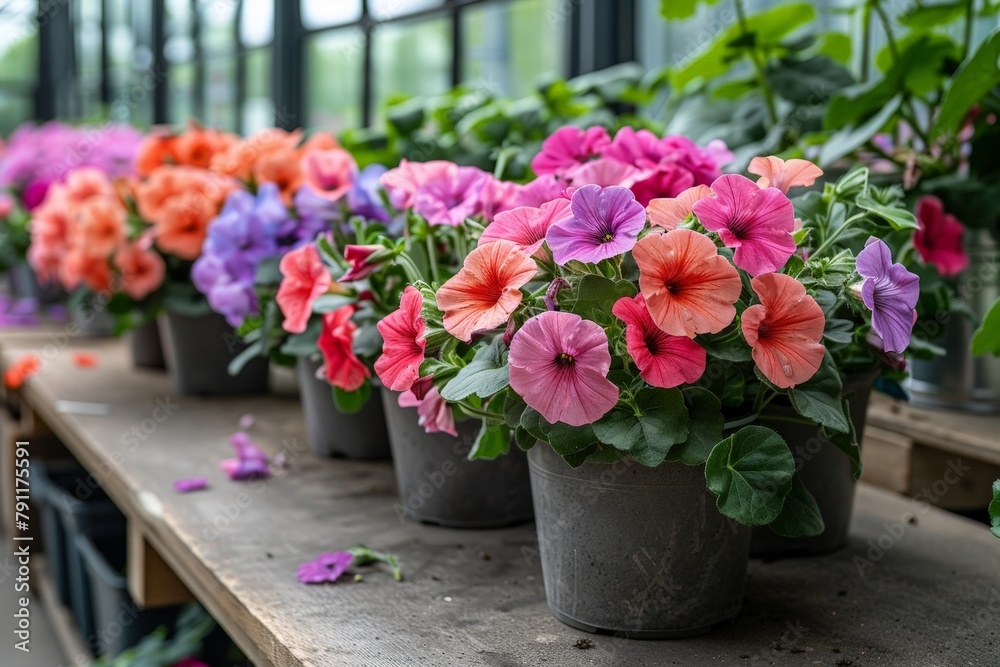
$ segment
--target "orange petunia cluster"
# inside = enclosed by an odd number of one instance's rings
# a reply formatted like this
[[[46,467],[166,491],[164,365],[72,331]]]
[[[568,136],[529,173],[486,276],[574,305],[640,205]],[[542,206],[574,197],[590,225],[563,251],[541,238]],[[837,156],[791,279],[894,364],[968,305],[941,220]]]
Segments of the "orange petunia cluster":
[[[291,205],[295,194],[301,186],[308,185],[319,195],[332,200],[340,199],[350,188],[356,166],[349,153],[341,148],[331,133],[317,133],[304,140],[301,129],[290,132],[277,128],[268,128],[232,144],[228,150],[215,156],[211,163],[212,170],[221,175],[233,177],[248,183],[258,184],[268,182],[277,184],[286,205]]]
[[[145,138],[139,146],[135,162],[136,170],[140,177],[148,177],[158,168],[165,165],[187,166],[207,170],[215,156],[228,150],[238,139],[237,135],[210,128],[204,128],[191,120],[186,131],[177,134],[163,130],[156,130]]]

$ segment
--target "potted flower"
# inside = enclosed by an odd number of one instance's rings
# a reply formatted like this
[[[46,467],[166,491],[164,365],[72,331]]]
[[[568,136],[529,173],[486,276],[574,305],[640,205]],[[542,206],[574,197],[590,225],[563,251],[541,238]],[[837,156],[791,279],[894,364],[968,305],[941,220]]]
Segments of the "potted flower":
[[[413,300],[406,337],[385,351],[424,392],[428,387],[482,419],[474,457],[497,456],[513,441],[528,451],[543,572],[550,609],[559,619],[581,629],[611,631],[639,637],[680,637],[703,632],[739,613],[752,526],[768,526],[786,537],[819,534],[824,523],[814,500],[798,478],[789,444],[761,419],[771,403],[786,399],[796,419],[825,427],[845,449],[856,452],[842,398],[841,380],[826,333],[843,325],[828,315],[848,306],[869,324],[873,317],[866,295],[875,289],[875,317],[910,318],[913,306],[883,297],[892,293],[880,274],[863,280],[860,294],[850,289],[872,266],[896,275],[884,243],[872,237],[856,259],[848,249],[831,258],[820,242],[815,257],[803,256],[809,233],[796,229],[794,207],[783,190],[733,174],[642,204],[627,186],[574,183],[541,205],[518,208],[496,217],[456,275],[438,285],[418,281],[403,298]],[[664,585],[649,586],[650,569]],[[852,220],[852,235],[866,228]],[[643,561],[638,569],[625,553]]]

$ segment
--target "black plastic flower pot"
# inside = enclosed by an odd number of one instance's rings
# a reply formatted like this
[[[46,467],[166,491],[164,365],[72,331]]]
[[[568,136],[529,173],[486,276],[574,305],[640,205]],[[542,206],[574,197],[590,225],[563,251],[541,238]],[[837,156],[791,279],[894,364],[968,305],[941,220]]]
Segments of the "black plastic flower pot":
[[[228,366],[246,347],[223,317],[215,313],[193,316],[168,311],[159,319],[161,339],[168,369],[179,392],[188,395],[226,395],[267,392],[269,384],[269,360],[263,356],[250,360],[235,377],[228,373]]]
[[[373,386],[371,399],[357,413],[345,414],[337,410],[333,402],[331,386],[315,376],[321,365],[320,361],[302,357],[297,360],[296,372],[310,446],[315,454],[322,457],[339,456],[359,460],[384,460],[391,457],[382,401],[382,390],[377,386]]]
[[[114,333],[114,318],[105,307],[90,301],[70,307],[70,320],[81,336],[93,338],[108,337]]]
[[[561,621],[580,630],[644,639],[678,638],[702,634],[735,618],[741,607],[748,560],[750,528],[724,517],[717,509],[715,496],[707,489],[704,467],[668,462],[654,468],[644,467],[629,456],[614,464],[587,462],[574,469],[546,443],[539,443],[528,452],[542,570],[549,610]]]
[[[400,519],[411,518],[429,524],[462,529],[503,527],[530,521],[533,515],[527,460],[524,452],[512,444],[510,452],[493,460],[468,460],[468,456],[482,423],[474,419],[457,423],[458,438],[444,433],[427,434],[419,423],[415,408],[399,408],[396,394],[387,391],[383,403],[400,499],[395,508]]]
[[[172,627],[181,607],[170,607],[140,610],[127,592],[127,580],[124,574],[126,561],[126,546],[124,541],[110,537],[76,536],[76,546],[81,556],[94,624],[94,630],[85,636],[89,645],[98,655],[112,660],[123,651],[133,646],[161,625]]]
[[[158,326],[155,320],[136,328],[128,333],[129,349],[133,366],[137,368],[154,369],[164,369],[166,365]]]
[[[781,421],[768,421],[766,412],[761,418],[762,423],[777,432],[788,444],[795,460],[796,473],[803,484],[815,499],[824,523],[824,530],[820,535],[790,538],[778,535],[766,526],[754,528],[751,543],[751,555],[755,557],[770,558],[818,555],[836,551],[847,544],[849,526],[853,509],[855,486],[852,463],[844,452],[823,435],[818,425]],[[849,402],[850,417],[857,435],[858,443],[862,442],[868,404],[876,375],[867,374],[849,377],[844,383],[844,393]],[[779,407],[769,408],[781,416],[797,416],[791,408]]]

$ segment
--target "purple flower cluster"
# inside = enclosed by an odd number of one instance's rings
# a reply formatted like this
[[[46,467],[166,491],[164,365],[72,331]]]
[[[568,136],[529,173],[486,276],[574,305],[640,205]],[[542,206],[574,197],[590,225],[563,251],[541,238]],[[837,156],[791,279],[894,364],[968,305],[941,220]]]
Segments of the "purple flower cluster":
[[[43,201],[50,185],[64,180],[69,172],[82,167],[97,168],[112,177],[130,176],[133,172],[134,155],[143,136],[138,131],[126,125],[107,124],[99,126],[74,127],[56,122],[50,122],[40,126],[29,124],[22,125],[11,135],[0,160],[0,187],[19,191],[24,207],[31,210]]]
[[[256,195],[241,189],[230,194],[220,214],[210,224],[201,255],[193,266],[192,275],[194,284],[207,298],[212,309],[225,316],[230,324],[237,327],[249,316],[257,312],[258,302],[254,287],[257,268],[263,261],[282,256],[289,250],[314,240],[319,233],[328,229],[330,222],[336,215],[335,207],[303,188],[296,197],[297,216],[283,204],[278,187],[271,182],[260,186]]]

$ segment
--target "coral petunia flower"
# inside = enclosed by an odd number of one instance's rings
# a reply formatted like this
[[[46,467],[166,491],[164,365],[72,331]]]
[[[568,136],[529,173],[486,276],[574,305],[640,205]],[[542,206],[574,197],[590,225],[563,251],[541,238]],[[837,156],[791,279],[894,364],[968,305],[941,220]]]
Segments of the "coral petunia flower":
[[[410,389],[419,376],[419,369],[424,360],[426,345],[424,334],[427,325],[421,315],[423,304],[423,296],[414,286],[407,286],[401,297],[399,309],[389,314],[377,324],[377,328],[383,339],[383,352],[374,365],[376,373],[385,386],[394,391],[405,391]]]
[[[303,183],[305,179],[300,164],[299,152],[294,147],[289,147],[270,152],[260,156],[254,163],[252,169],[253,178],[256,183],[274,183],[280,191],[282,200],[286,206],[291,206],[293,202],[295,193]]]
[[[697,381],[705,371],[707,360],[706,350],[687,336],[671,336],[657,327],[647,309],[643,296],[639,294],[633,298],[623,297],[614,304],[612,313],[626,324],[626,343],[628,351],[640,372],[640,377],[653,387],[670,388]]]
[[[606,334],[599,325],[572,313],[548,310],[528,320],[513,336],[509,350],[510,387],[550,423],[562,422],[574,426],[579,426],[597,421],[618,403],[619,388],[607,379],[611,358]]]
[[[749,173],[758,175],[757,186],[761,188],[773,187],[786,194],[791,187],[804,186],[811,186],[824,173],[821,169],[810,161],[799,159],[790,159],[786,161],[774,156],[753,158],[748,168]]]
[[[4,373],[4,380],[5,386],[9,389],[19,389],[27,379],[36,374],[41,369],[42,361],[37,355],[29,354],[20,358],[12,364]]]
[[[95,168],[80,168],[68,173],[63,189],[63,193],[67,201],[72,204],[78,204],[97,197],[106,197],[112,199],[116,197],[116,192],[110,178],[103,172]]]
[[[354,305],[346,305],[334,311],[323,315],[323,326],[317,343],[324,359],[326,377],[330,384],[346,392],[352,392],[360,389],[371,375],[370,371],[353,352],[353,342],[357,327],[351,320],[355,310]]]
[[[593,263],[620,255],[632,249],[639,233],[645,225],[646,218],[644,209],[627,188],[616,186],[603,188],[596,185],[587,185],[574,192],[571,202],[572,218],[551,225],[546,237],[556,263],[562,265],[572,260]]]
[[[520,288],[529,282],[537,272],[537,265],[529,254],[510,241],[498,240],[478,247],[469,254],[462,269],[440,287],[437,293],[437,304],[444,315],[443,323],[447,331],[464,342],[470,342],[474,333],[488,331],[506,322],[523,298]]]
[[[304,333],[312,312],[312,305],[317,298],[330,290],[333,281],[328,270],[321,260],[315,245],[305,245],[286,254],[279,263],[279,268],[283,277],[276,296],[276,300],[285,318],[281,326],[289,333]]]
[[[124,246],[117,251],[114,257],[114,261],[120,273],[123,291],[133,299],[140,301],[159,288],[163,283],[166,271],[165,262],[159,254],[144,247],[140,242]]]
[[[825,319],[821,308],[800,282],[788,275],[774,273],[756,277],[751,280],[751,286],[761,302],[748,308],[742,314],[741,326],[745,339],[752,349],[752,356],[757,366],[768,380],[779,388],[790,388],[807,381],[816,373],[823,361],[825,348],[820,342],[825,328]]]
[[[732,322],[736,314],[735,303],[739,298],[742,286],[738,272],[718,251],[714,243],[707,236],[688,229],[680,229],[662,234],[649,234],[638,242],[632,252],[640,271],[639,286],[652,319],[661,330],[672,335],[693,338],[695,334],[719,332]]]
[[[797,249],[792,234],[795,224],[793,205],[786,195],[776,188],[761,189],[752,181],[740,175],[728,174],[718,178],[712,185],[713,196],[695,202],[692,208],[700,223],[708,230],[717,232],[725,245],[735,249],[733,261],[736,266],[755,276],[780,270]]]
[[[301,159],[301,170],[304,175],[305,183],[309,186],[320,196],[330,201],[337,201],[346,195],[351,189],[353,185],[353,176],[358,168],[351,154],[341,148],[334,148],[329,150],[308,152]]]
[[[683,191],[674,198],[657,198],[650,201],[646,208],[647,215],[651,224],[656,225],[668,230],[674,230],[684,222],[692,213],[694,203],[711,195],[713,191],[706,185],[697,185]]]
[[[436,387],[432,387],[425,394],[423,398],[418,398],[413,391],[407,390],[399,396],[398,403],[400,407],[416,407],[418,415],[418,425],[422,426],[427,433],[435,433],[442,432],[457,437],[454,415],[452,408],[440,395]]]
[[[543,141],[540,152],[531,160],[531,167],[535,174],[541,175],[559,172],[575,166],[601,154],[610,143],[610,137],[603,127],[597,126],[584,129],[572,126],[566,126],[559,129]]]
[[[872,328],[883,341],[885,352],[902,353],[909,344],[917,314],[915,309],[919,296],[919,278],[899,263],[893,263],[890,249],[883,241],[871,236],[856,259],[857,272],[865,279],[861,289],[863,303],[872,311]]]
[[[108,258],[124,242],[127,232],[126,226],[127,212],[118,200],[104,196],[98,196],[77,205],[77,223],[73,229],[75,245],[86,249],[88,255]]]
[[[540,208],[521,206],[497,214],[494,220],[482,233],[479,243],[484,244],[498,240],[514,241],[522,250],[534,256],[541,247],[548,231],[552,225],[567,220],[571,217],[570,200],[561,198],[542,204]]]
[[[914,244],[923,262],[933,264],[942,276],[951,276],[959,274],[969,266],[969,257],[963,244],[964,226],[956,217],[945,212],[943,202],[935,196],[923,196],[918,200],[916,213],[918,228],[914,233]]]
[[[215,208],[200,194],[195,191],[170,198],[164,206],[160,215],[160,220],[154,227],[156,245],[164,252],[175,255],[180,259],[193,260],[199,256],[206,236],[208,226],[215,213]]]

